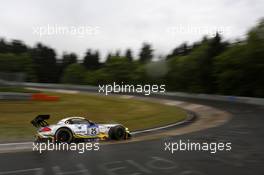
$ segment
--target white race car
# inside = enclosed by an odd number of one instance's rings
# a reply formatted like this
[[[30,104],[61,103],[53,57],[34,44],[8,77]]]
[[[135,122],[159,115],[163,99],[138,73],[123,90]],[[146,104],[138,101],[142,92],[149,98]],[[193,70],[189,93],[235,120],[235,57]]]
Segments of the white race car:
[[[48,115],[38,115],[35,119],[31,121],[34,126],[38,128],[36,135],[36,141],[44,141],[49,140],[55,142],[66,142],[68,143],[79,140],[83,140],[83,141],[96,139],[103,140],[122,140],[131,138],[131,134],[127,128],[120,124],[98,124],[88,120],[82,117],[70,117],[62,119],[58,123],[53,125],[49,125],[46,120],[47,120],[51,117]]]

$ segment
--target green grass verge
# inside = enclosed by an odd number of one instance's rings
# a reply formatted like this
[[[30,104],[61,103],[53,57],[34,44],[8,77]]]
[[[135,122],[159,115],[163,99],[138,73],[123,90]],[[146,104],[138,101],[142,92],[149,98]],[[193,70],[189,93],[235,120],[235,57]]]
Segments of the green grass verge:
[[[119,97],[107,96],[100,96],[88,94],[73,94],[47,93],[60,96],[61,100],[56,102],[24,101],[0,101],[0,139],[3,140],[27,139],[32,138],[35,131],[35,127],[31,126],[30,121],[36,116],[40,114],[49,114],[52,116],[48,123],[54,123],[63,118],[71,116],[82,116],[94,121],[108,123],[115,123],[115,122],[123,124],[132,130],[155,127],[183,120],[186,116],[186,112],[179,108],[172,106],[168,106],[156,103],[137,100],[135,99],[123,99]]]

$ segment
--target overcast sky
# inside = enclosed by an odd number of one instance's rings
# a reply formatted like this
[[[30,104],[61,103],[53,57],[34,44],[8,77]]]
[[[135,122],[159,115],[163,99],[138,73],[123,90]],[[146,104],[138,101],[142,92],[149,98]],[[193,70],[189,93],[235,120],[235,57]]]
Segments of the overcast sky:
[[[166,55],[171,49],[185,41],[191,43],[200,39],[205,34],[209,35],[213,33],[217,30],[222,31],[225,39],[241,38],[261,17],[264,17],[264,0],[129,0],[41,0],[10,0],[1,2],[0,11],[0,36],[8,40],[15,39],[19,39],[32,46],[39,41],[54,48],[59,56],[64,51],[77,53],[80,57],[83,56],[87,48],[98,49],[103,56],[110,51],[114,52],[119,49],[123,51],[127,48],[131,48],[136,55],[141,46],[142,42],[148,42],[152,44],[155,50],[155,55]]]

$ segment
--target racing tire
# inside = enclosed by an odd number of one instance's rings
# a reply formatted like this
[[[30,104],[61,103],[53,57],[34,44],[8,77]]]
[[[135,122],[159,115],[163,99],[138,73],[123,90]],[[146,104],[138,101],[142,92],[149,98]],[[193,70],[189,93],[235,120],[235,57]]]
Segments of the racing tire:
[[[55,141],[59,143],[71,143],[73,140],[73,135],[71,131],[69,130],[71,129],[65,128],[61,128],[57,130],[55,134]]]
[[[111,127],[109,131],[109,138],[113,140],[121,140],[125,139],[125,134],[126,136],[125,129],[123,126],[119,125],[117,126]]]

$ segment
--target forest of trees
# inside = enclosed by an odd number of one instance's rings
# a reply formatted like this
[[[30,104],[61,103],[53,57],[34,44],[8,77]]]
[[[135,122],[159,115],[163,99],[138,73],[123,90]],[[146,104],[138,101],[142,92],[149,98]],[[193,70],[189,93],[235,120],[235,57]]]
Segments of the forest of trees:
[[[153,61],[154,50],[151,44],[144,42],[138,55],[135,55],[131,49],[128,49],[122,54],[118,51],[108,54],[105,62],[100,62],[100,52],[96,50],[88,49],[83,59],[79,57],[74,53],[64,53],[61,58],[57,58],[56,53],[54,49],[39,43],[32,48],[28,46],[21,41],[15,40],[8,42],[3,39],[0,40],[0,72],[22,72],[26,74],[26,80],[31,82],[52,83],[87,84],[94,85],[117,82],[121,82],[133,84],[144,84],[146,83],[165,84],[168,91],[181,91],[197,93],[220,94],[245,96],[264,97],[264,22],[263,20],[248,32],[245,39],[232,43],[222,40],[222,36],[217,33],[214,37],[204,37],[201,41],[190,44],[184,43],[174,49],[166,57],[161,58],[157,61]]]

